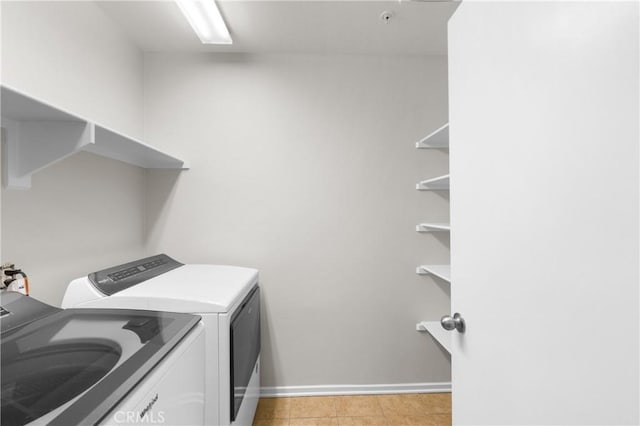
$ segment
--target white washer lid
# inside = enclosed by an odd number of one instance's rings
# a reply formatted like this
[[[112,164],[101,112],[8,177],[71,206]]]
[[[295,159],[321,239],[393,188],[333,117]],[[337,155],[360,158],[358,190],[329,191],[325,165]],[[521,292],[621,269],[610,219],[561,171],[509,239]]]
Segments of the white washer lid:
[[[81,307],[87,307],[145,309],[176,312],[199,313],[218,313],[229,312],[232,307],[248,294],[249,290],[257,283],[259,272],[255,269],[223,265],[207,265],[187,264],[107,297],[83,303]]]

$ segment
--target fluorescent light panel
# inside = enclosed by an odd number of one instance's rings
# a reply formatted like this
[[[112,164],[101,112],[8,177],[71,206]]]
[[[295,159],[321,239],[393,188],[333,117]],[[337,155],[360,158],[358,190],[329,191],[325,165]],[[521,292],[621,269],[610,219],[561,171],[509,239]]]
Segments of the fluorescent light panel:
[[[220,12],[214,0],[176,0],[176,2],[202,43],[207,44],[232,44],[232,39]]]

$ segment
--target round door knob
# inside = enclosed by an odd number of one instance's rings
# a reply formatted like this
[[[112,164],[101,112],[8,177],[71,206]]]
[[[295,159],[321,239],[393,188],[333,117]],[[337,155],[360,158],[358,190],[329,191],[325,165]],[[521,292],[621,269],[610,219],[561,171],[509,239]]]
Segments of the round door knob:
[[[465,321],[459,313],[455,313],[452,317],[447,315],[441,318],[441,324],[444,329],[450,331],[454,329],[463,334],[465,330]]]

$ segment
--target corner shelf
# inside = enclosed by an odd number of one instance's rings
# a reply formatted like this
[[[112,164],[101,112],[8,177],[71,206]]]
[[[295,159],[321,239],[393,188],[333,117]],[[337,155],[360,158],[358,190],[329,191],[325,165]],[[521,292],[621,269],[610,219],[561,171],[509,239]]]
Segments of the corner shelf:
[[[451,332],[443,329],[439,321],[422,321],[416,325],[416,331],[426,331],[449,353],[451,353]]]
[[[450,265],[421,265],[416,268],[416,273],[419,275],[432,275],[450,283],[451,283],[451,269]]]
[[[443,329],[439,321],[423,321],[416,324],[416,330],[422,332],[426,331],[451,355],[452,337],[451,333]],[[449,149],[449,124],[447,123],[442,126],[416,143],[416,148],[423,149]],[[416,268],[416,273],[420,275],[431,275],[448,282],[451,283],[451,265],[421,265]],[[429,190],[434,191],[450,189],[450,174],[418,182],[416,186],[416,190]],[[416,232],[450,232],[450,223],[421,223],[416,226]]]
[[[450,232],[450,224],[446,223],[421,223],[416,226],[416,232]]]
[[[6,153],[3,157],[7,188],[28,189],[31,185],[31,175],[82,150],[145,168],[174,169],[184,170],[189,168],[184,161],[154,148],[140,141],[117,132],[109,128],[54,107],[3,85],[0,90],[3,138],[6,142]]]
[[[425,137],[416,143],[416,148],[423,149],[445,149],[449,147],[449,123],[446,123],[441,127]]]
[[[422,181],[416,184],[416,190],[449,190],[450,186],[450,175],[448,174],[442,176]]]

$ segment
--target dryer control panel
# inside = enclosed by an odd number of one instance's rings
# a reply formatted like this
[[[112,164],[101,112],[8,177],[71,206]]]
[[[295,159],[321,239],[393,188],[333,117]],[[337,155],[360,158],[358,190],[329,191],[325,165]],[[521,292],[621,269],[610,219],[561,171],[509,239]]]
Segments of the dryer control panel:
[[[99,290],[106,295],[111,295],[179,267],[184,265],[164,254],[157,255],[91,273],[88,277],[92,284]]]

